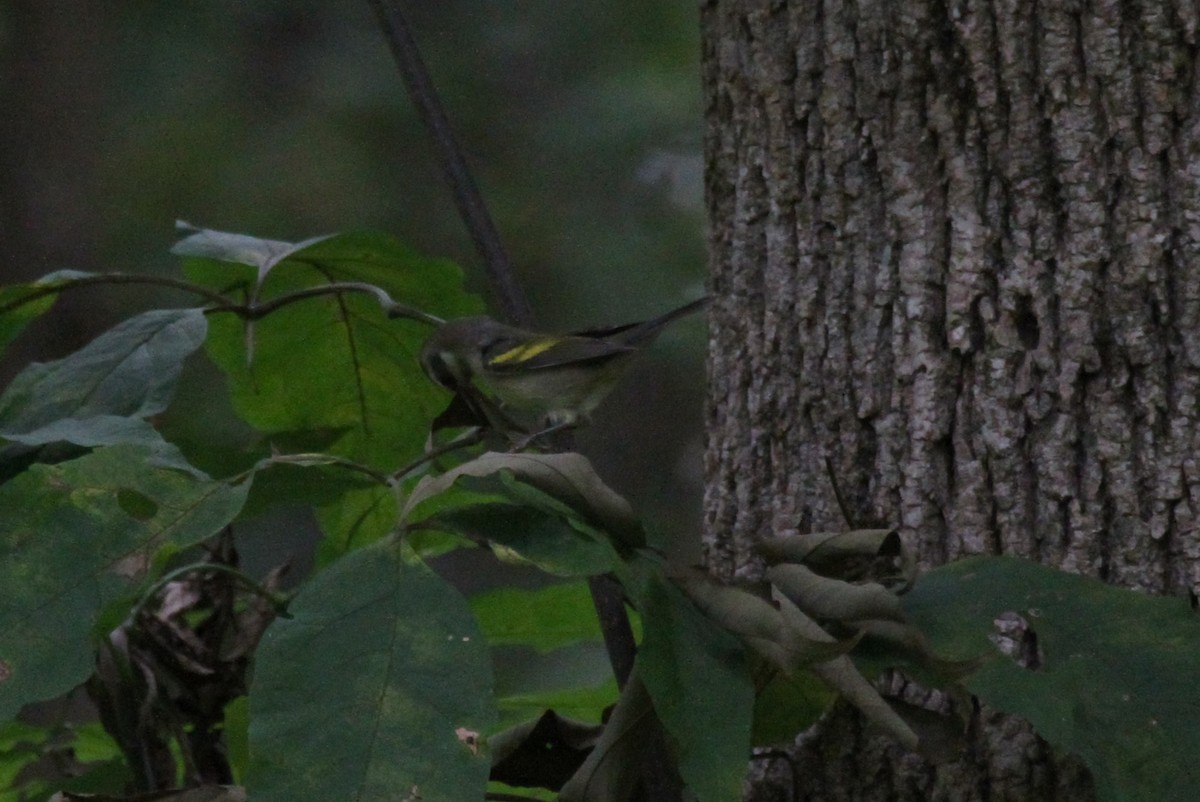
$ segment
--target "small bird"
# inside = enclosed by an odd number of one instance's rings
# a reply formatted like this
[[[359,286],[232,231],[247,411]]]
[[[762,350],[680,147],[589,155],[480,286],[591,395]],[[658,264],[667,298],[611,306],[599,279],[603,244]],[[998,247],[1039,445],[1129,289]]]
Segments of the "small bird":
[[[710,299],[706,296],[648,321],[559,335],[533,332],[481,316],[448,321],[437,328],[423,344],[420,364],[432,381],[456,393],[495,428],[527,435],[517,449],[542,436],[584,423],[614,385],[630,357],[649,345],[667,324],[704,308]]]

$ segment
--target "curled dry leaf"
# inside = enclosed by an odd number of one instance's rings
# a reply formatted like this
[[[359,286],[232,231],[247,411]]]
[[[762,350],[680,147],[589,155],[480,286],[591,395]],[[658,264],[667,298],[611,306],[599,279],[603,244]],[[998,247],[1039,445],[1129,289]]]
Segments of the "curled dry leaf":
[[[743,589],[723,585],[703,571],[691,570],[675,577],[682,588],[701,611],[725,630],[731,632],[772,665],[789,675],[798,669],[845,654],[853,646],[854,641],[839,641],[790,604],[786,613],[778,606]]]
[[[809,615],[821,620],[829,620],[852,626],[857,622],[879,619],[900,622],[905,621],[899,597],[880,584],[872,582],[857,584],[822,576],[799,564],[785,563],[770,567],[767,571],[768,580]]]
[[[904,593],[913,585],[917,571],[915,557],[894,529],[864,529],[841,532],[822,532],[806,534],[788,533],[763,539],[756,548],[769,564],[791,563],[804,565],[819,574],[849,581],[873,580],[898,593]]]
[[[843,653],[831,659],[811,664],[808,669],[866,715],[871,722],[881,727],[890,735],[908,748],[915,749],[918,743],[918,737],[887,703],[870,682],[866,679],[847,655]],[[821,637],[832,638],[788,599],[775,589],[773,594],[790,626],[805,636],[814,639]]]
[[[628,501],[605,484],[585,457],[576,453],[542,454],[488,452],[436,477],[426,477],[417,484],[404,506],[401,518],[406,520],[418,504],[446,490],[461,477],[484,477],[507,471],[520,481],[535,488],[570,508],[585,521],[607,532],[623,543],[633,546],[644,545],[645,537],[638,519]]]

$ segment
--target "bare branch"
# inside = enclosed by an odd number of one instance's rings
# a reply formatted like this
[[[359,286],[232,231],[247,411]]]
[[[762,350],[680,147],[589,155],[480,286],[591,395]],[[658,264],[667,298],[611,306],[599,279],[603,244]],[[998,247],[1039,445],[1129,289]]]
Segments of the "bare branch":
[[[460,214],[477,249],[484,261],[489,285],[505,317],[516,325],[530,325],[532,316],[527,298],[517,283],[509,258],[456,139],[413,36],[396,0],[368,0],[375,13],[384,36],[387,41],[412,101],[433,139],[438,159],[449,184]]]
[[[208,288],[185,280],[159,276],[117,273],[105,273],[83,276],[35,289],[27,295],[0,306],[0,314],[4,314],[40,298],[80,287],[104,284],[140,284],[166,287],[179,290],[203,297],[212,302],[223,305],[230,304],[227,297]]]

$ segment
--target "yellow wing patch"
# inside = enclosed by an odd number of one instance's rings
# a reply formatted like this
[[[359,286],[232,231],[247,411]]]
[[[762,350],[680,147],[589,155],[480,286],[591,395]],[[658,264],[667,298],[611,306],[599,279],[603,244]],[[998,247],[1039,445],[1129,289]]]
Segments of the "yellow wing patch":
[[[551,338],[541,338],[528,341],[516,347],[497,355],[490,360],[490,364],[496,364],[519,363],[537,356],[552,348],[560,342],[561,338],[549,337]]]

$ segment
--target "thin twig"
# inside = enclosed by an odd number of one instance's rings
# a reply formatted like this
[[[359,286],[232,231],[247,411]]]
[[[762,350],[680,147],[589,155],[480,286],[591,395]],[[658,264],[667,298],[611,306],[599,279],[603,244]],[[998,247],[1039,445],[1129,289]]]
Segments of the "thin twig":
[[[391,475],[390,482],[394,484],[399,482],[406,476],[422,466],[431,462],[446,454],[478,444],[484,439],[484,430],[480,427],[474,427],[472,430],[453,440],[426,453],[421,457],[400,468]]]
[[[623,690],[633,669],[636,652],[636,643],[625,606],[623,588],[609,575],[596,575],[588,578],[588,586],[601,628],[602,634],[619,690]]]
[[[484,261],[489,285],[497,297],[498,305],[509,322],[519,325],[530,325],[532,314],[526,297],[517,283],[512,266],[493,221],[482,198],[451,127],[447,115],[433,84],[411,31],[401,11],[398,0],[368,0],[376,15],[383,34],[387,41],[412,101],[420,117],[431,133],[441,167],[445,174],[460,214],[477,249]]]
[[[39,298],[80,287],[101,284],[139,284],[168,287],[203,297],[211,302],[221,305],[229,304],[229,298],[206,287],[184,280],[158,276],[121,273],[117,272],[83,276],[58,283],[35,288],[28,294],[0,306],[0,314],[4,314]]]
[[[444,323],[442,319],[393,300],[388,293],[378,286],[362,282],[334,282],[327,284],[293,291],[264,302],[247,304],[227,303],[206,309],[206,314],[229,312],[248,320],[257,320],[289,304],[309,298],[330,294],[340,294],[350,292],[359,292],[374,295],[387,315],[392,318],[406,317],[435,327]]]
[[[33,287],[30,292],[0,306],[0,316],[43,297],[82,287],[105,284],[138,284],[171,288],[202,297],[214,305],[204,309],[205,314],[231,313],[247,320],[257,320],[287,305],[302,300],[323,295],[359,292],[374,295],[389,318],[403,317],[434,326],[444,323],[443,319],[393,300],[387,292],[378,286],[363,282],[336,282],[290,292],[261,303],[236,303],[225,295],[198,284],[184,280],[158,276],[112,272],[78,277],[42,287]]]
[[[835,499],[842,515],[847,528],[851,529],[854,527],[848,508],[842,495],[834,472],[832,462],[826,454],[824,461],[827,472]]]
[[[517,281],[510,261],[460,149],[411,31],[399,8],[399,0],[368,0],[376,15],[413,103],[432,136],[443,169],[465,225],[485,263],[488,283],[505,318],[516,325],[529,326],[532,322],[532,313],[527,299]],[[622,589],[614,582],[593,579],[588,583],[599,615],[607,651],[618,683],[623,687],[628,680],[636,652],[636,644],[625,608]],[[664,771],[652,759],[648,765],[652,787],[659,785]]]
[[[318,452],[303,453],[275,454],[265,461],[271,464],[286,464],[303,466],[324,465],[330,465],[366,475],[383,485],[389,484],[389,477],[385,474],[375,470],[369,466],[338,456]],[[236,482],[258,470],[263,463],[260,463],[237,477],[232,483]]]

